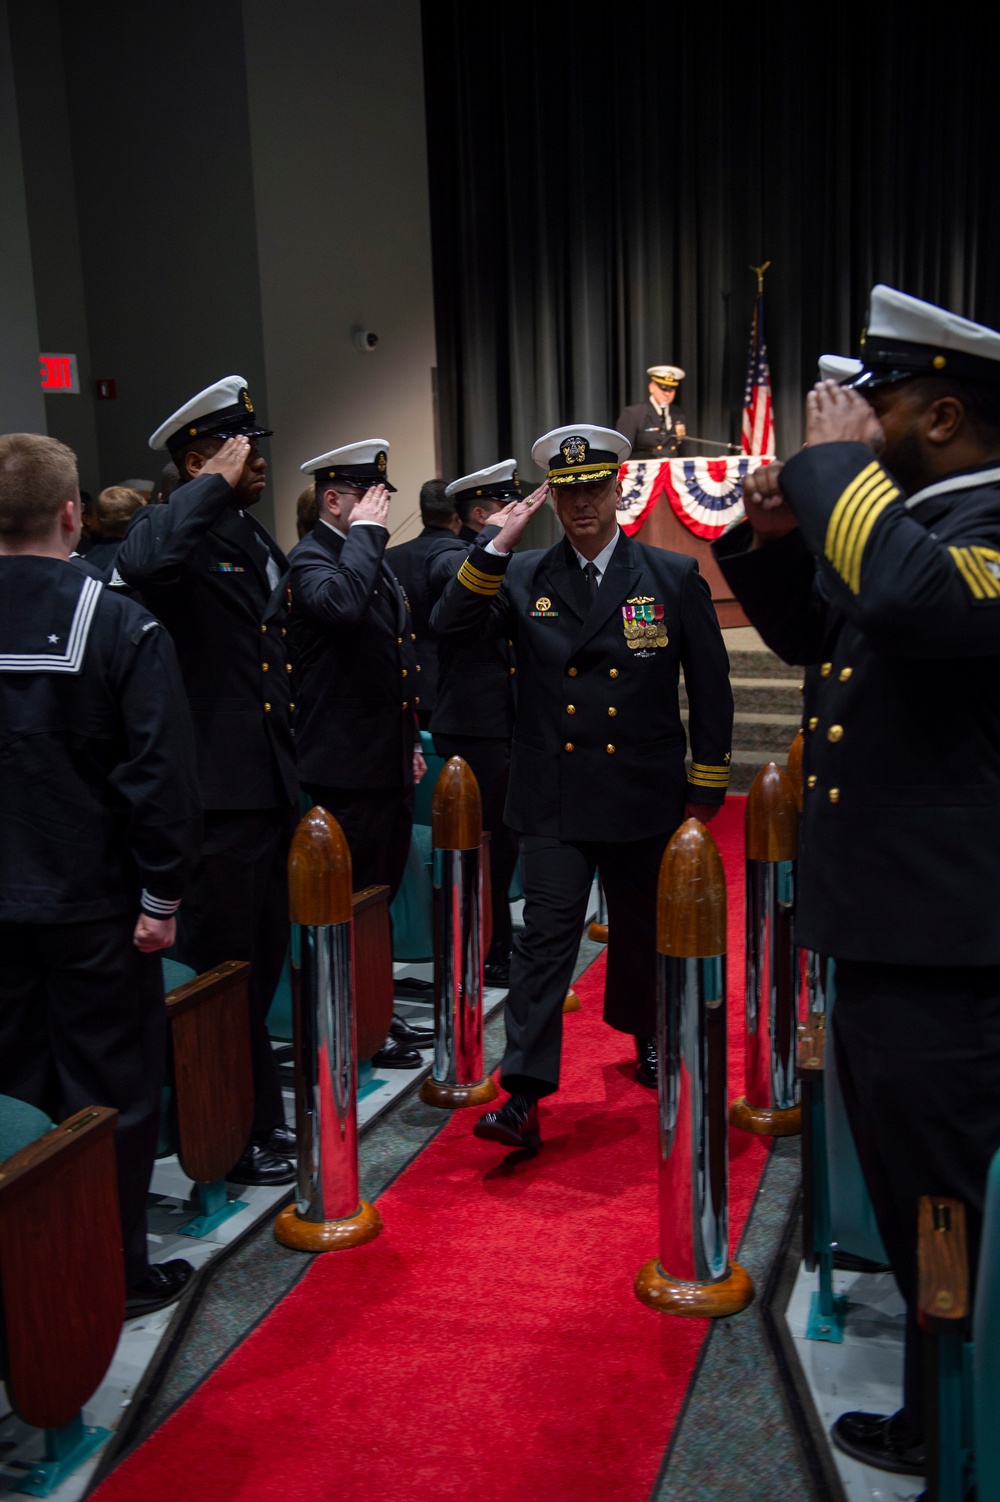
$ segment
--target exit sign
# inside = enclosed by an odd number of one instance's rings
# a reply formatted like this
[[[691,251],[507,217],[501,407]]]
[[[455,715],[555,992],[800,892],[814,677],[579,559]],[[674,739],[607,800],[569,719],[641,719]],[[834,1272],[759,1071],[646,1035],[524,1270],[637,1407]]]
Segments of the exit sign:
[[[41,385],[42,390],[48,394],[79,394],[80,388],[76,354],[42,354],[39,356]]]

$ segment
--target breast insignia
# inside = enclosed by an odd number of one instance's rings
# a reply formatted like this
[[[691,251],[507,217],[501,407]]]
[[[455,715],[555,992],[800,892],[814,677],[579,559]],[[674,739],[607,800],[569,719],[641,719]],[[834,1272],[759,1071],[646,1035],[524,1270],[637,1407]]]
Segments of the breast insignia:
[[[559,612],[552,609],[552,602],[550,598],[543,595],[538,598],[535,603],[535,608],[529,612],[529,616],[533,618],[558,618]]]
[[[665,621],[665,607],[661,604],[656,604],[651,597],[636,597],[622,607],[623,629],[627,646],[634,651],[642,647],[661,648],[667,646],[669,641]]]

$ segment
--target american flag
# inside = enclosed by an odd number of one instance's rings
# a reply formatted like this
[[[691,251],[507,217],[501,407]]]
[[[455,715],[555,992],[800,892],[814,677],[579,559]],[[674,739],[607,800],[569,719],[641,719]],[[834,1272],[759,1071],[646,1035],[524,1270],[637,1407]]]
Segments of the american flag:
[[[755,301],[751,331],[742,420],[741,447],[743,452],[749,455],[775,455],[775,443],[772,396],[764,331],[762,285]]]

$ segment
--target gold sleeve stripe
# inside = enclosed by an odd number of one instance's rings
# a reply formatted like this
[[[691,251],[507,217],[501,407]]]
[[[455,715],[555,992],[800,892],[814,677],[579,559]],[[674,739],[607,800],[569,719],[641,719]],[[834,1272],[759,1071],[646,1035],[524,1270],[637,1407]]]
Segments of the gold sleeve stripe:
[[[484,596],[492,596],[498,593],[503,581],[503,575],[486,575],[475,569],[466,561],[462,565],[457,576],[460,583],[472,592]]]
[[[975,599],[993,599],[1000,598],[1000,583],[985,566],[984,558],[995,561],[998,556],[990,550],[950,547],[949,552]]]
[[[694,774],[688,774],[687,781],[689,785],[701,788],[708,790],[713,789],[726,791],[728,787],[728,780],[713,780],[705,779],[698,775]]]
[[[844,543],[845,578],[854,593],[858,593],[860,588],[860,574],[862,557],[871,532],[878,518],[892,500],[898,496],[898,491],[888,479],[869,494],[854,520]]]
[[[829,521],[824,545],[826,557],[854,594],[859,593],[861,568],[864,552],[875,524],[888,505],[898,497],[899,492],[877,462],[873,460],[845,489],[835,506]]]
[[[721,784],[728,783],[730,773],[728,768],[720,771],[709,772],[692,765],[688,775],[688,780],[699,780],[706,783],[715,782]]]
[[[730,769],[729,763],[717,764],[703,764],[693,760],[691,764],[693,770],[712,773],[724,773],[728,776]]]

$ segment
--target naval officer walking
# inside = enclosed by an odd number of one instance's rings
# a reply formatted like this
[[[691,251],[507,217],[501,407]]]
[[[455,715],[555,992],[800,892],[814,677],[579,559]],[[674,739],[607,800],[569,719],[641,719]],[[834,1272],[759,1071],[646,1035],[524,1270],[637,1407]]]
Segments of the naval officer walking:
[[[531,458],[547,473],[545,484],[513,508],[496,537],[472,550],[432,613],[432,628],[469,639],[496,634],[513,640],[519,684],[506,819],[518,833],[525,900],[524,931],[515,938],[505,1018],[507,1039],[501,1080],[511,1099],[479,1120],[475,1134],[516,1148],[540,1146],[537,1102],[559,1088],[563,996],[570,984],[594,873],[599,869],[607,896],[612,936],[605,993],[605,1021],[635,1038],[640,1082],[655,1086],[655,911],[658,870],[666,842],[686,814],[710,820],[722,803],[728,782],[732,717],[727,655],[707,585],[693,559],[636,543],[618,527],[619,466],[629,456],[629,442],[615,431],[583,424],[559,428],[537,440]],[[549,492],[566,537],[547,550],[513,554],[531,515]],[[677,697],[682,666],[690,705],[691,770],[685,774],[686,740]]]

